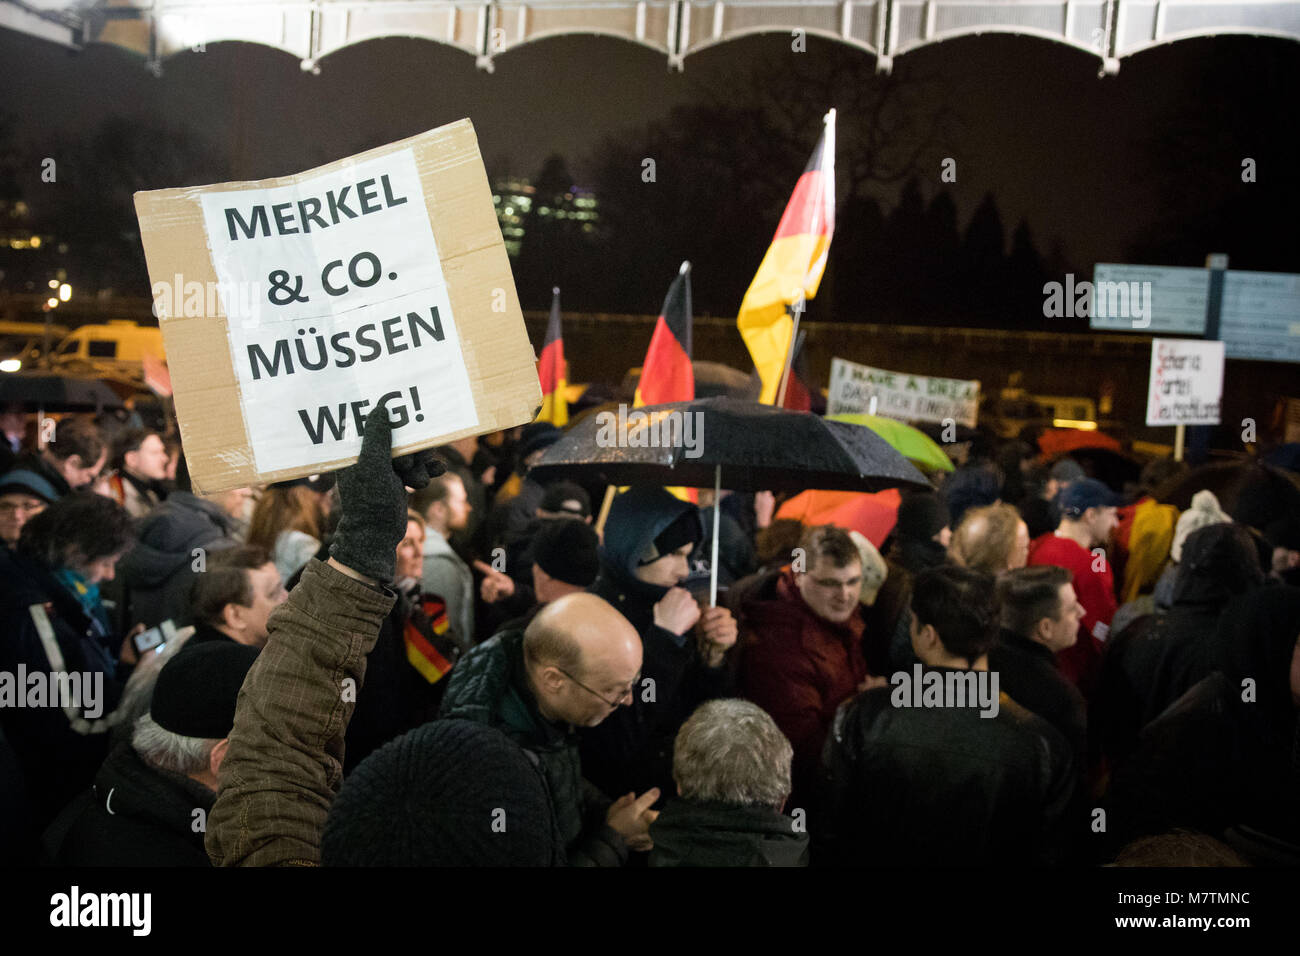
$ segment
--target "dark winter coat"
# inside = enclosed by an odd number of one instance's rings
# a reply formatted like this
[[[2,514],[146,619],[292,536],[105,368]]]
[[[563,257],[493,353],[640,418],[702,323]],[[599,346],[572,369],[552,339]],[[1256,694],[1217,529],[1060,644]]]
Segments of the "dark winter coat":
[[[170,618],[178,625],[189,623],[190,591],[195,578],[195,549],[216,550],[234,545],[235,520],[218,506],[189,493],[178,491],[137,523],[138,542],[119,564],[118,573],[122,578],[129,607],[126,620],[129,624],[141,622],[150,628]]]
[[[673,792],[672,749],[678,729],[701,702],[734,694],[735,680],[726,665],[708,669],[698,655],[693,631],[678,635],[654,624],[654,606],[669,590],[635,578],[638,555],[684,511],[696,508],[693,504],[673,498],[654,513],[637,515],[638,521],[611,524],[605,529],[600,575],[590,591],[609,602],[625,616],[641,637],[643,651],[642,680],[629,706],[618,708],[597,727],[580,730],[583,767],[588,778],[607,794],[641,793],[655,786],[665,795]],[[653,688],[653,699],[648,699],[647,688]]]
[[[1222,838],[1230,828],[1246,826],[1290,843],[1300,861],[1300,715],[1291,696],[1290,669],[1300,622],[1300,588],[1266,588],[1230,604],[1223,613],[1219,656],[1222,668],[1197,683],[1160,717],[1145,728],[1131,757],[1116,770],[1109,796],[1108,830],[1112,835],[1112,853],[1136,836],[1163,833],[1180,826]]]
[[[808,836],[797,829],[797,821],[769,807],[692,800],[678,797],[670,801],[649,830],[654,843],[648,862],[651,867],[790,867],[808,865]]]
[[[83,608],[75,596],[54,577],[50,570],[8,549],[0,548],[0,617],[0,672],[16,675],[21,663],[28,674],[40,672],[48,676],[54,668],[41,639],[38,621],[49,621],[65,672],[89,674],[93,687],[94,674],[102,675],[102,696],[95,710],[81,712],[89,726],[74,725],[68,714],[58,707],[0,707],[0,724],[21,765],[38,825],[43,828],[64,804],[89,786],[108,752],[108,719],[120,700],[127,673],[121,672],[112,650],[115,642]]]
[[[1067,742],[1052,726],[1001,694],[997,716],[985,718],[976,707],[903,708],[891,705],[892,687],[868,690],[844,706],[833,725],[826,752],[830,805],[827,831],[814,830],[820,845],[813,851],[819,862],[876,866],[954,866],[1029,865],[1056,862],[1064,841],[1062,822],[1074,791],[1075,773]],[[944,673],[948,668],[924,668]]]
[[[374,647],[366,657],[366,684],[358,691],[355,710],[345,736],[344,773],[348,773],[373,752],[391,740],[435,718],[450,679],[449,675],[431,684],[408,660],[405,639],[406,628],[411,625],[428,640],[433,637],[417,603],[419,595],[398,592],[398,599],[385,619]],[[456,658],[444,645],[445,656],[455,665]]]
[[[74,800],[45,834],[44,851],[48,860],[58,866],[101,866],[206,867],[211,866],[204,844],[207,815],[215,800],[215,792],[185,776],[158,769],[147,764],[128,743],[115,749],[98,772],[93,789]]]
[[[989,669],[999,674],[1001,689],[1016,702],[1054,726],[1070,744],[1077,770],[1082,772],[1084,766],[1087,730],[1086,704],[1078,689],[1061,674],[1052,651],[1043,645],[1003,628],[998,643],[989,653]]]
[[[457,663],[451,674],[439,717],[472,720],[501,730],[536,761],[546,783],[552,806],[572,865],[619,866],[626,860],[627,850],[622,837],[605,824],[605,814],[612,801],[584,779],[576,736],[571,727],[558,725],[541,716],[533,693],[528,684],[523,656],[523,632],[503,632],[475,648]]]
[[[1265,583],[1250,535],[1239,525],[1219,524],[1200,529],[1187,538],[1175,580],[1172,605],[1166,613],[1138,620],[1114,637],[1103,658],[1099,691],[1093,706],[1093,721],[1103,750],[1112,764],[1121,762],[1131,753],[1141,729],[1156,718],[1184,693],[1216,668],[1218,656],[1216,639],[1221,611],[1231,601]]]

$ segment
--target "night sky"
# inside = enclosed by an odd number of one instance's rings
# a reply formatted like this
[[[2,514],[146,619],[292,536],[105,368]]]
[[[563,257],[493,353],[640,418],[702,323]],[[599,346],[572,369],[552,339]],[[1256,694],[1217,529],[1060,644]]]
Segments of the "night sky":
[[[490,174],[532,175],[549,153],[562,153],[579,182],[600,139],[657,118],[763,57],[826,55],[828,43],[810,38],[807,53],[791,54],[788,35],[743,39],[687,58],[685,73],[670,72],[664,56],[632,44],[602,37],[559,38],[519,47],[498,57],[494,75],[475,69],[472,56],[414,38],[365,42],[324,59],[319,77],[302,72],[296,58],[267,47],[212,43],[204,53],[185,53],[165,61],[161,79],[149,74],[140,58],[114,47],[93,46],[78,54],[7,31],[0,31],[0,58],[8,74],[0,109],[14,117],[21,154],[36,168],[52,137],[80,135],[111,114],[163,120],[199,135],[241,180],[285,175],[467,116],[473,119]],[[1058,241],[1070,262],[1122,261],[1125,247],[1160,209],[1162,170],[1151,147],[1166,131],[1170,116],[1195,111],[1208,90],[1255,91],[1250,108],[1262,121],[1225,123],[1218,157],[1254,156],[1261,162],[1259,176],[1294,176],[1294,155],[1284,151],[1300,84],[1300,43],[1239,37],[1184,41],[1124,60],[1118,76],[1098,78],[1098,61],[1070,48],[1032,38],[986,36],[943,42],[897,59],[895,72],[917,71],[942,79],[946,104],[961,118],[949,152],[959,163],[955,197],[963,223],[986,192],[994,193],[1008,229],[1025,216],[1042,249]],[[1293,232],[1294,208],[1280,210],[1259,229]],[[1222,175],[1239,180],[1239,157]],[[1300,272],[1300,261],[1269,265]],[[879,194],[887,205],[895,196],[887,188]],[[775,222],[753,226],[768,232]]]

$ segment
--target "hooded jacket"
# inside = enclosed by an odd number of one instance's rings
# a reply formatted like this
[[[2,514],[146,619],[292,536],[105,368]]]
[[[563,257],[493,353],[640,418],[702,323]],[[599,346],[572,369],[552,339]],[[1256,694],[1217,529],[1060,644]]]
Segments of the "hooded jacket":
[[[677,798],[670,801],[649,830],[655,845],[649,856],[648,864],[653,867],[782,867],[807,866],[809,854],[807,834],[795,831],[795,820],[769,807],[750,805],[734,805],[711,801]]]
[[[658,488],[634,488],[613,499],[600,554],[601,571],[590,592],[608,601],[626,617],[641,637],[643,650],[642,679],[629,706],[619,707],[597,727],[580,730],[583,768],[587,778],[612,797],[659,787],[663,794],[673,793],[672,750],[677,730],[702,701],[731,695],[735,683],[726,665],[708,669],[697,655],[693,633],[675,634],[654,624],[654,606],[670,589],[641,581],[635,574],[640,554],[666,529],[684,513],[698,514],[697,507]]]
[[[1166,613],[1139,620],[1116,635],[1103,660],[1099,689],[1094,706],[1094,718],[1103,750],[1112,762],[1123,760],[1135,745],[1139,731],[1218,665],[1217,633],[1222,609],[1235,598],[1264,585],[1264,578],[1252,539],[1242,526],[1230,524],[1213,524],[1192,533],[1186,541],[1174,583],[1171,606]]]
[[[1115,851],[1134,837],[1185,827],[1223,838],[1230,828],[1247,826],[1292,844],[1291,866],[1300,860],[1300,724],[1290,685],[1291,661],[1300,627],[1300,588],[1285,587],[1260,589],[1226,606],[1219,623],[1218,670],[1201,680],[1144,730],[1130,759],[1117,770],[1107,804]],[[1243,701],[1245,680],[1254,681],[1254,698]]]
[[[177,491],[137,524],[138,543],[123,559],[117,571],[123,579],[129,604],[129,621],[152,627],[169,618],[179,625],[188,622],[190,588],[194,580],[195,547],[213,550],[234,546],[235,521],[218,506],[187,492]]]
[[[203,821],[214,803],[215,793],[196,781],[182,775],[161,770],[147,764],[128,743],[114,749],[97,774],[92,790],[73,801],[45,835],[45,852],[54,866],[211,866],[204,845],[204,827],[195,825]]]

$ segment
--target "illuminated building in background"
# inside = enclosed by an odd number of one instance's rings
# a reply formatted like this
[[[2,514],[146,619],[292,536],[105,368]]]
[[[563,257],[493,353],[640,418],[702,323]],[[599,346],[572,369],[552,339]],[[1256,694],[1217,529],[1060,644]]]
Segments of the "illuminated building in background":
[[[508,178],[495,182],[493,190],[493,199],[507,252],[512,259],[519,255],[529,214],[534,212],[536,190],[528,179]],[[594,233],[598,219],[597,200],[592,191],[575,185],[561,196],[547,197],[545,205],[538,205],[535,210],[536,217],[572,221],[580,224],[582,233]]]

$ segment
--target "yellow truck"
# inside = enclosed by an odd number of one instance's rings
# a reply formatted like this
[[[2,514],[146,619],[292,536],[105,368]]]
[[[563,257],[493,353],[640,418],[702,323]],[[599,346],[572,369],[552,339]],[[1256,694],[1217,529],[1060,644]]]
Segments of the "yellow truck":
[[[143,361],[146,354],[165,361],[162,333],[159,328],[143,326],[129,320],[114,320],[104,324],[85,325],[71,331],[59,343],[52,357],[54,367],[65,367],[72,370],[89,372],[99,377],[122,379],[135,382],[143,379]]]

